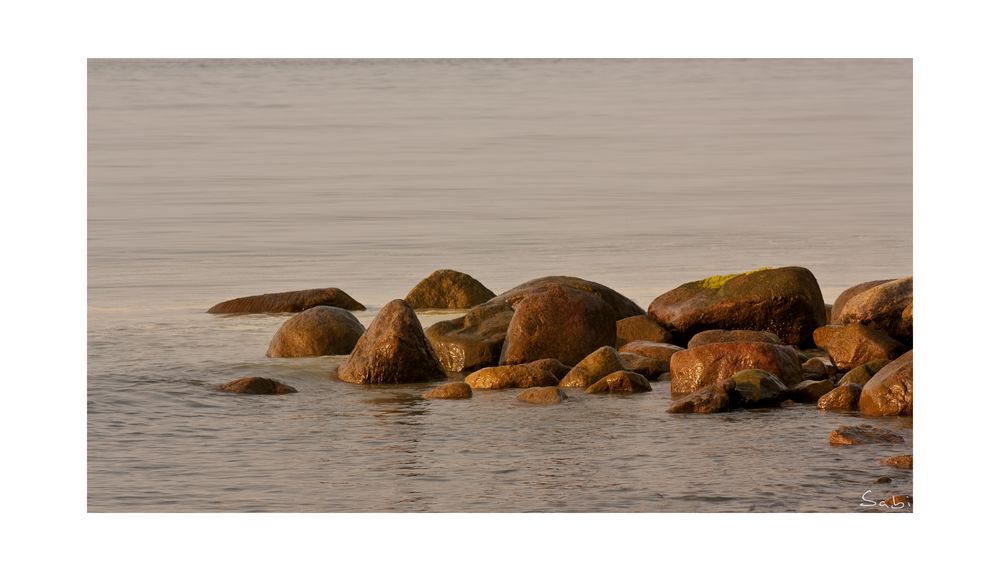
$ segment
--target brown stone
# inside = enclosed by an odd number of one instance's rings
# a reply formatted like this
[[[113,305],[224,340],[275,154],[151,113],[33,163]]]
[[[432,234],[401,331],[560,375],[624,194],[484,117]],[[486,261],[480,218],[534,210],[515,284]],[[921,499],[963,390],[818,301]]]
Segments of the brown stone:
[[[275,380],[261,377],[246,377],[231,381],[221,386],[220,390],[229,392],[247,394],[272,395],[279,395],[299,392],[295,388]]]
[[[758,342],[778,344],[784,344],[778,336],[768,331],[738,330],[731,330],[713,329],[700,332],[691,337],[686,348],[691,348],[708,344],[724,342]]]
[[[647,341],[659,343],[668,343],[670,339],[669,333],[647,315],[643,314],[621,319],[616,322],[617,337],[616,346],[618,347],[634,341]]]
[[[652,358],[632,353],[620,352],[619,356],[626,370],[638,373],[650,380],[656,379],[665,372],[669,372],[669,361],[661,359]]]
[[[404,299],[415,309],[467,309],[485,302],[493,298],[495,294],[474,278],[467,274],[448,269],[442,269],[434,272],[414,286]]]
[[[877,372],[892,361],[886,359],[878,359],[866,363],[851,370],[838,380],[838,385],[855,384],[862,388],[871,378]]]
[[[912,416],[913,410],[913,363],[912,350],[882,368],[864,385],[859,400],[859,410],[863,416]]]
[[[862,389],[860,385],[854,384],[842,384],[822,396],[817,402],[817,408],[825,410],[850,411],[857,410],[859,397]]]
[[[794,350],[787,346],[764,343],[716,343],[684,350],[674,354],[670,360],[671,391],[674,396],[686,394],[728,378],[741,370],[752,369],[761,369],[772,373],[787,386],[797,384],[803,380],[802,369]]]
[[[615,321],[637,315],[642,315],[646,313],[635,303],[621,294],[610,288],[601,284],[574,277],[562,276],[548,276],[528,281],[500,294],[488,302],[488,304],[504,304],[516,306],[520,300],[526,297],[543,291],[554,285],[561,286],[596,295],[612,308],[615,317]],[[614,345],[613,339],[608,345]]]
[[[711,277],[700,281],[690,282],[657,297],[649,306],[649,315],[667,330],[675,340],[683,342],[699,332],[714,329],[768,331],[773,332],[785,343],[806,347],[812,345],[812,330],[826,323],[825,305],[816,279],[809,270],[799,267],[785,267],[774,269],[762,269],[735,275]]]
[[[518,395],[518,400],[529,404],[550,405],[558,404],[568,399],[567,395],[557,387],[550,386],[544,387],[529,388]]]
[[[272,358],[293,357],[307,357],[327,355],[345,355],[350,353],[366,329],[351,312],[344,309],[327,306],[316,306],[302,312],[285,321],[273,337],[265,355]]]
[[[651,358],[663,360],[669,362],[673,354],[685,348],[676,345],[664,343],[658,343],[646,341],[633,341],[619,348],[619,353],[631,353]]]
[[[438,386],[424,393],[423,397],[429,399],[466,399],[472,397],[472,389],[466,382],[450,382]]]
[[[874,481],[874,483],[878,484],[891,483],[892,479],[889,477],[885,476],[881,476]]]
[[[822,359],[814,357],[805,361],[802,365],[803,373],[805,380],[821,380],[829,378],[836,373],[836,369],[832,366],[828,366]]]
[[[353,311],[367,309],[363,305],[338,288],[325,288],[293,291],[244,297],[233,299],[218,303],[209,309],[207,313],[276,313],[299,312],[320,305],[336,307]]]
[[[572,369],[556,359],[549,358],[547,359],[541,359],[524,364],[527,366],[537,368],[550,373],[558,379],[562,379]]]
[[[358,384],[394,384],[435,380],[443,378],[445,374],[427,338],[415,313],[405,301],[397,299],[391,301],[382,308],[369,327],[361,337],[345,363],[338,369],[338,377],[342,380]]]
[[[887,458],[881,461],[882,464],[893,466],[901,469],[912,470],[913,466],[913,454],[908,454],[906,455],[898,455]]]
[[[474,307],[463,317],[436,323],[427,328],[426,334],[437,356],[446,370],[456,372],[497,365],[510,322],[514,314],[514,310],[505,304]]]
[[[830,325],[818,328],[812,333],[816,345],[826,350],[837,370],[846,371],[876,359],[894,359],[906,351],[906,347],[884,332],[856,323],[845,325]]]
[[[893,280],[887,279],[870,281],[855,285],[842,292],[837,298],[831,308],[829,324],[841,324],[840,318],[840,314],[846,302],[855,296],[874,287],[888,282]]]
[[[844,324],[858,323],[884,332],[908,346],[912,344],[912,324],[913,280],[912,276],[880,284],[855,295],[846,301],[839,315],[840,322]]]
[[[827,379],[821,380],[806,380],[796,385],[790,389],[789,394],[790,398],[795,401],[801,403],[815,403],[828,393],[834,390],[835,386],[832,380]]]
[[[624,393],[647,392],[652,390],[648,380],[640,374],[629,371],[616,371],[604,377],[588,386],[586,390],[587,394],[614,393]]]
[[[841,426],[831,432],[829,436],[829,443],[832,445],[850,445],[880,443],[904,443],[903,437],[891,431],[866,424],[853,426]]]
[[[668,409],[668,413],[709,413],[726,412],[730,410],[730,397],[723,383],[707,386],[674,401]]]
[[[515,388],[526,388],[550,386],[558,385],[558,379],[549,372],[544,370],[526,365],[504,365],[506,366],[489,367],[481,369],[468,375],[464,381],[474,389],[481,390],[489,390]]]
[[[522,298],[514,306],[515,312],[507,331],[507,336],[501,351],[500,364],[518,364],[545,358],[554,358],[572,367],[589,354],[600,347],[614,345],[616,337],[616,316],[611,307],[596,295],[561,285],[550,285]]]
[[[785,384],[773,374],[767,371],[759,369],[746,369],[738,372],[728,379],[719,384],[729,392],[730,408],[753,408],[773,406],[784,400],[788,390]]]
[[[603,346],[587,356],[572,368],[560,381],[559,386],[564,387],[570,387],[585,388],[611,373],[624,370],[625,366],[617,352],[611,346]]]

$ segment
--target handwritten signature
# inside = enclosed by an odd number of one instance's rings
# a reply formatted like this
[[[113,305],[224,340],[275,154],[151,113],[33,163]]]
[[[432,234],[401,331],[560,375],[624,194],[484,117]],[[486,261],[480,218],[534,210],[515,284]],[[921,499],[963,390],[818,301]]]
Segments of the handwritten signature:
[[[879,501],[877,502],[867,497],[873,491],[869,489],[861,496],[864,503],[858,504],[862,507],[879,507],[897,510],[906,507],[912,507],[912,501],[906,496],[897,495],[885,500]]]

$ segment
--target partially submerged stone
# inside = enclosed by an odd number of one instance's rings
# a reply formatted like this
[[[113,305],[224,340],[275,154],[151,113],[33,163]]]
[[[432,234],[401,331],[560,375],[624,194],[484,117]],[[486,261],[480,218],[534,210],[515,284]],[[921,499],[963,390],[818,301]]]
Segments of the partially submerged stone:
[[[913,466],[913,454],[908,454],[906,455],[898,455],[887,458],[881,461],[882,464],[893,466],[900,469],[912,470]]]
[[[338,369],[338,375],[341,380],[358,384],[395,384],[436,380],[444,377],[445,373],[427,338],[415,313],[405,301],[397,299],[390,302],[380,311],[367,330],[361,337],[345,363]]]
[[[699,413],[703,414],[710,413],[726,412],[730,410],[730,400],[728,392],[723,384],[716,384],[704,387],[679,399],[674,401],[668,409],[668,413]]]
[[[894,359],[906,351],[906,347],[882,331],[870,328],[859,323],[853,323],[846,325],[830,325],[818,328],[812,334],[817,346],[826,350],[837,369],[841,371],[847,371],[871,361],[881,359]]]
[[[867,424],[853,426],[841,426],[831,432],[829,436],[829,443],[834,446],[879,443],[904,443],[903,437],[889,430],[875,427]]]
[[[708,344],[726,342],[758,342],[778,344],[784,344],[778,336],[768,331],[712,329],[700,332],[691,337],[686,348],[691,348]]]
[[[788,390],[785,384],[769,371],[758,369],[741,370],[720,384],[729,394],[731,408],[756,408],[776,405],[783,401]]]
[[[493,298],[495,294],[474,278],[464,273],[449,269],[442,269],[434,272],[414,286],[404,299],[415,309],[467,309],[485,302]]]
[[[497,365],[510,322],[514,315],[514,310],[505,304],[474,307],[464,316],[454,319],[435,323],[426,329],[426,334],[435,353],[446,370],[456,372]]]
[[[823,395],[817,402],[817,408],[823,410],[852,411],[858,409],[858,401],[861,393],[862,387],[856,384],[842,384]]]
[[[616,371],[605,376],[596,382],[589,385],[585,391],[589,394],[612,393],[626,393],[647,392],[652,390],[648,381],[643,375],[629,371]]]
[[[579,278],[567,276],[548,276],[527,281],[513,288],[498,295],[487,303],[492,304],[498,303],[515,306],[523,299],[530,295],[536,294],[554,285],[570,288],[597,296],[612,308],[615,321],[637,315],[641,315],[645,313],[642,308],[626,297],[614,290],[604,285]],[[612,340],[608,345],[614,345],[614,340]]]
[[[684,395],[728,378],[740,371],[748,369],[760,369],[772,373],[787,386],[797,384],[803,380],[802,369],[795,351],[787,346],[764,343],[715,343],[684,350],[674,354],[670,360],[671,391],[674,396]]]
[[[549,405],[558,404],[568,399],[566,394],[557,387],[550,386],[548,387],[541,387],[529,388],[518,395],[518,400],[530,404]]]
[[[355,311],[367,309],[363,305],[338,288],[322,288],[274,293],[243,297],[220,302],[209,309],[207,313],[220,314],[247,313],[276,313],[299,312],[319,305],[330,306]]]
[[[616,322],[617,339],[616,344],[616,348],[634,341],[647,341],[659,343],[667,343],[671,340],[669,333],[647,315],[643,314],[621,319]]]
[[[527,366],[539,369],[550,373],[558,379],[562,379],[571,369],[571,367],[565,365],[556,359],[548,358],[534,361],[524,364]]]
[[[863,416],[912,416],[913,410],[913,354],[912,350],[882,368],[863,386],[859,401],[859,410]]]
[[[327,355],[345,355],[351,352],[365,330],[360,321],[350,312],[344,309],[327,306],[316,306],[300,313],[285,321],[273,337],[265,355],[272,358],[307,357]]]
[[[472,389],[466,382],[450,382],[438,386],[424,393],[423,397],[429,399],[466,399],[472,397]]]
[[[279,381],[268,378],[258,377],[246,377],[231,381],[221,386],[220,390],[228,392],[246,394],[271,395],[279,395],[299,392],[296,389]]]
[[[553,374],[545,370],[525,365],[503,365],[494,367],[483,368],[468,375],[464,381],[471,387],[478,390],[489,390],[515,388],[526,388],[550,386],[555,386],[559,382]]]
[[[596,382],[610,373],[624,370],[625,366],[616,350],[609,346],[603,346],[588,355],[578,363],[560,380],[559,387],[570,387],[585,388]]]

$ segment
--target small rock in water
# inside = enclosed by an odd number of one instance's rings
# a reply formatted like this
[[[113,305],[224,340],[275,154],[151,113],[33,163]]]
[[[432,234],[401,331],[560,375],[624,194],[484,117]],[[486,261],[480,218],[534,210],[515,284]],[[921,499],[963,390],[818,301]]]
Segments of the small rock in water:
[[[907,455],[900,455],[887,458],[881,461],[882,464],[890,465],[902,469],[912,470],[913,466],[913,457],[911,453]]]
[[[904,443],[903,437],[891,431],[879,428],[866,424],[854,426],[841,426],[831,432],[828,439],[830,444],[835,446],[879,443]]]
[[[279,395],[299,392],[295,388],[275,380],[261,377],[246,377],[231,381],[221,386],[220,390],[228,392],[247,394],[274,395]]]
[[[819,399],[817,403],[817,408],[824,410],[839,410],[844,411],[857,410],[859,398],[862,390],[861,386],[854,384],[845,384],[839,386],[828,392]]]
[[[643,375],[629,371],[616,371],[602,378],[596,382],[588,386],[586,390],[587,394],[612,393],[624,393],[647,392],[652,390],[648,381]]]
[[[704,387],[679,399],[674,401],[668,409],[668,413],[697,413],[702,414],[724,412],[729,411],[730,398],[727,390],[721,383]]]
[[[524,402],[531,404],[550,405],[560,403],[567,400],[567,396],[560,388],[553,386],[548,387],[541,387],[529,388],[518,395],[518,400]]]
[[[893,482],[891,478],[887,476],[881,476],[874,481],[874,483],[878,484],[889,483]]]
[[[481,390],[490,390],[514,388],[524,388],[554,386],[559,382],[551,372],[525,364],[523,365],[507,365],[483,368],[470,374],[466,377],[465,382],[474,389]]]
[[[453,382],[441,385],[424,393],[422,397],[430,399],[467,399],[472,397],[472,389],[466,382]]]
[[[615,349],[609,346],[602,346],[588,355],[571,369],[560,381],[559,386],[566,387],[586,388],[611,373],[624,370],[625,366],[618,353]]]

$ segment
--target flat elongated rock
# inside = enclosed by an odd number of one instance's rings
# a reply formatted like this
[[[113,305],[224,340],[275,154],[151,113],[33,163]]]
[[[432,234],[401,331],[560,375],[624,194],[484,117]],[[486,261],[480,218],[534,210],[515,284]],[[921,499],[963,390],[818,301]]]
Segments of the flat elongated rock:
[[[647,392],[652,390],[648,380],[640,374],[629,371],[616,371],[604,377],[588,386],[586,390],[587,394],[616,393],[624,393]]]
[[[466,382],[452,382],[440,385],[424,393],[422,397],[430,399],[466,399],[472,397],[472,389]]]
[[[840,318],[840,314],[845,304],[853,297],[876,286],[886,283],[893,280],[887,279],[881,279],[858,284],[847,289],[838,296],[831,308],[830,315],[830,319],[828,323],[833,324],[841,324]]]
[[[716,343],[676,352],[670,360],[671,392],[676,396],[687,394],[730,377],[740,371],[748,369],[760,369],[772,373],[787,386],[797,384],[803,380],[803,373],[796,352],[787,346],[764,343]]]
[[[879,443],[904,443],[903,437],[889,430],[875,427],[871,425],[863,424],[855,426],[841,426],[831,432],[829,436],[829,443],[834,446]]]
[[[704,387],[679,399],[674,401],[668,409],[668,413],[697,413],[702,414],[724,412],[730,411],[730,396],[724,384],[716,384]]]
[[[363,305],[338,288],[325,288],[273,293],[237,298],[218,303],[209,309],[207,313],[276,313],[299,312],[320,305],[336,307],[354,311],[367,309]]]
[[[558,404],[564,402],[568,398],[566,394],[557,387],[541,387],[529,388],[518,395],[518,400],[529,404],[550,405]]]
[[[568,387],[585,388],[611,373],[624,370],[625,366],[616,350],[609,346],[603,346],[587,356],[577,364],[561,379],[559,386]]]
[[[711,330],[703,331],[692,336],[687,345],[687,348],[691,348],[712,343],[729,342],[759,342],[777,344],[784,344],[778,336],[768,331],[738,330],[731,330],[713,329]]]
[[[350,353],[366,329],[353,314],[344,309],[327,306],[316,306],[300,313],[285,321],[273,337],[265,355],[272,358],[287,357],[308,357],[326,355],[345,355]]]
[[[659,296],[650,304],[648,313],[678,341],[688,340],[697,333],[711,329],[771,331],[785,343],[806,347],[812,346],[812,330],[826,324],[825,305],[816,279],[809,270],[799,267],[785,267],[774,269],[762,269],[740,274],[717,276],[684,284]]]
[[[405,301],[397,299],[385,305],[361,337],[345,363],[338,369],[338,375],[341,380],[358,384],[396,384],[414,382],[423,382],[443,378],[445,374],[426,336],[415,313]]]
[[[595,295],[601,299],[612,308],[616,321],[645,313],[642,308],[626,297],[614,290],[604,285],[579,278],[567,276],[548,276],[528,281],[500,294],[486,303],[491,304],[501,303],[513,306],[526,297],[540,292],[554,285],[566,287]],[[608,345],[614,345],[613,339]]]
[[[859,410],[863,416],[912,416],[913,408],[913,363],[912,350],[881,368],[863,387],[859,401]]]
[[[912,345],[913,309],[913,276],[880,284],[857,294],[846,301],[838,317],[842,324],[859,323],[868,327],[882,331],[908,346]]]
[[[664,343],[658,343],[646,341],[633,341],[619,348],[619,353],[630,353],[642,356],[669,362],[674,353],[684,350],[684,348],[676,345]]]
[[[526,365],[503,365],[505,366],[490,367],[478,370],[468,375],[464,381],[474,389],[485,390],[554,386],[558,384],[558,380],[548,371]]]
[[[464,273],[449,269],[442,269],[434,272],[411,289],[404,299],[415,309],[467,309],[485,302],[493,298],[495,294],[474,278]]]
[[[597,295],[560,285],[550,285],[523,297],[514,305],[515,313],[510,322],[501,352],[500,364],[524,363],[545,358],[554,358],[569,366],[575,365],[600,346],[614,345],[616,337],[615,311]]]
[[[435,353],[446,370],[456,372],[497,365],[510,322],[514,315],[514,310],[505,304],[475,307],[462,317],[436,323],[427,328],[426,334]]]
[[[862,387],[856,384],[842,384],[822,396],[817,402],[817,408],[822,410],[851,411],[858,409],[858,401],[861,393]]]
[[[247,394],[270,395],[279,395],[299,392],[295,388],[275,380],[261,377],[246,377],[231,381],[221,386],[220,390],[228,392]]]
[[[870,361],[880,359],[894,359],[907,350],[905,346],[884,332],[856,323],[845,325],[830,325],[818,328],[812,334],[817,346],[826,350],[837,369],[841,371],[847,371]]]
[[[901,469],[912,470],[913,466],[913,454],[908,454],[906,455],[898,455],[887,458],[881,461],[882,464],[890,465]]]
[[[838,385],[855,384],[862,387],[870,380],[872,376],[892,361],[885,359],[878,359],[866,363],[851,370],[847,373],[838,381]]]
[[[671,340],[669,333],[647,315],[643,314],[621,319],[616,322],[617,337],[616,348],[634,341],[648,341],[660,343],[667,343]]]

